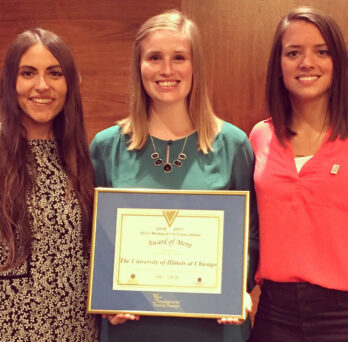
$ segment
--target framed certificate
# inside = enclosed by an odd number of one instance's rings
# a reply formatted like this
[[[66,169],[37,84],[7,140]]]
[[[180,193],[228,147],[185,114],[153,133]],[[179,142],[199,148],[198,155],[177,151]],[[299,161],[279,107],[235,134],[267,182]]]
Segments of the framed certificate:
[[[158,315],[215,318],[230,316],[241,319],[246,319],[244,294],[246,290],[249,213],[249,191],[210,191],[96,188],[95,193],[88,307],[88,313],[132,313],[140,315]]]

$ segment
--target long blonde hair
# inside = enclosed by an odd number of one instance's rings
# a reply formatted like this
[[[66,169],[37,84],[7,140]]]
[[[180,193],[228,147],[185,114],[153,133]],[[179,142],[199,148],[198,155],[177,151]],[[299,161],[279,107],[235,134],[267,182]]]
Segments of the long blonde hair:
[[[151,33],[158,30],[167,30],[185,32],[191,41],[192,54],[193,74],[192,88],[188,96],[188,109],[191,120],[198,134],[198,144],[197,148],[204,153],[208,153],[212,148],[213,141],[221,126],[221,120],[217,118],[213,111],[208,95],[206,81],[201,40],[199,31],[195,23],[180,12],[176,10],[171,10],[152,17],[145,22],[140,28],[136,36],[133,49],[133,54],[131,62],[131,81],[130,88],[131,92],[130,105],[130,115],[118,123],[122,128],[123,134],[128,134],[130,138],[128,150],[141,149],[146,143],[149,134],[147,124],[150,99],[146,93],[142,83],[140,67],[141,47],[141,42]]]

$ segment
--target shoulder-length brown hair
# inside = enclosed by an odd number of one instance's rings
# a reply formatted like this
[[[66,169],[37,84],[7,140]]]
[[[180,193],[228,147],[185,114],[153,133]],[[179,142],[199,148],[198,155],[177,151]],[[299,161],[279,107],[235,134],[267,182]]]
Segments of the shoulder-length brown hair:
[[[208,95],[206,83],[205,68],[203,58],[203,53],[200,35],[198,28],[195,23],[180,12],[176,10],[171,10],[150,18],[141,26],[136,36],[133,51],[131,63],[131,81],[130,115],[125,119],[119,122],[122,128],[122,133],[130,135],[130,140],[129,149],[141,149],[146,143],[148,136],[147,118],[150,102],[150,98],[146,93],[142,83],[140,67],[141,47],[141,42],[151,33],[158,30],[168,30],[185,32],[191,41],[193,72],[192,88],[188,96],[188,107],[191,120],[198,134],[198,149],[205,153],[212,149],[212,144],[220,126],[220,121],[214,114]]]
[[[348,63],[346,45],[341,31],[336,22],[326,14],[318,10],[308,7],[300,7],[293,10],[282,18],[277,27],[274,37],[270,56],[268,64],[266,87],[266,102],[269,113],[272,119],[276,135],[282,143],[293,134],[290,129],[292,110],[288,91],[285,87],[282,76],[281,64],[282,42],[284,34],[292,21],[296,21],[301,20],[313,24],[318,28],[327,44],[333,63],[333,79],[329,95],[329,105],[328,112],[332,130],[329,138],[330,142],[338,137],[344,139],[348,137]]]
[[[79,87],[79,75],[72,54],[60,37],[49,31],[38,28],[23,32],[13,41],[7,52],[1,76],[0,87],[1,122],[0,141],[0,240],[5,240],[8,244],[9,248],[7,260],[1,269],[5,270],[23,262],[30,252],[31,237],[30,220],[26,203],[26,196],[35,183],[28,171],[28,163],[34,163],[27,142],[26,132],[21,120],[22,112],[17,101],[16,85],[18,69],[21,57],[32,46],[39,43],[44,45],[58,61],[62,69],[67,85],[67,93],[63,109],[55,118],[53,122],[53,130],[61,163],[68,176],[70,185],[74,188],[82,211],[82,222],[84,239],[87,243],[89,232],[93,193],[93,169],[89,158],[88,147],[84,126],[82,105]]]

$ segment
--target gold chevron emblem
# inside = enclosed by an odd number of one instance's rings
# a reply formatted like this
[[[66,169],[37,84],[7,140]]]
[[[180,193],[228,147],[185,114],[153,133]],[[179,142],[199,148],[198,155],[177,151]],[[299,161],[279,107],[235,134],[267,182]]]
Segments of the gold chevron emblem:
[[[169,227],[171,227],[171,226],[176,218],[179,212],[178,210],[162,210],[164,216],[166,220]]]

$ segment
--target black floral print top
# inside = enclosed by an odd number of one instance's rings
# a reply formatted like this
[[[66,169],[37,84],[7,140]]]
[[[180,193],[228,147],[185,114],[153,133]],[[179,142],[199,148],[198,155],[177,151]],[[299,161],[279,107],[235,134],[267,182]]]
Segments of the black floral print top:
[[[60,164],[55,141],[49,140],[30,140],[29,145],[37,162],[35,190],[27,198],[29,212],[32,217],[32,234],[33,238],[30,255],[24,263],[18,267],[5,272],[0,272],[0,341],[17,342],[42,341],[49,342],[53,341],[98,342],[98,330],[95,316],[86,314],[86,304],[88,277],[88,261],[82,251],[83,243],[81,231],[81,214],[77,200],[72,190],[67,196],[68,188],[67,177]],[[7,247],[4,242],[0,243],[0,263],[3,263],[7,252]]]

